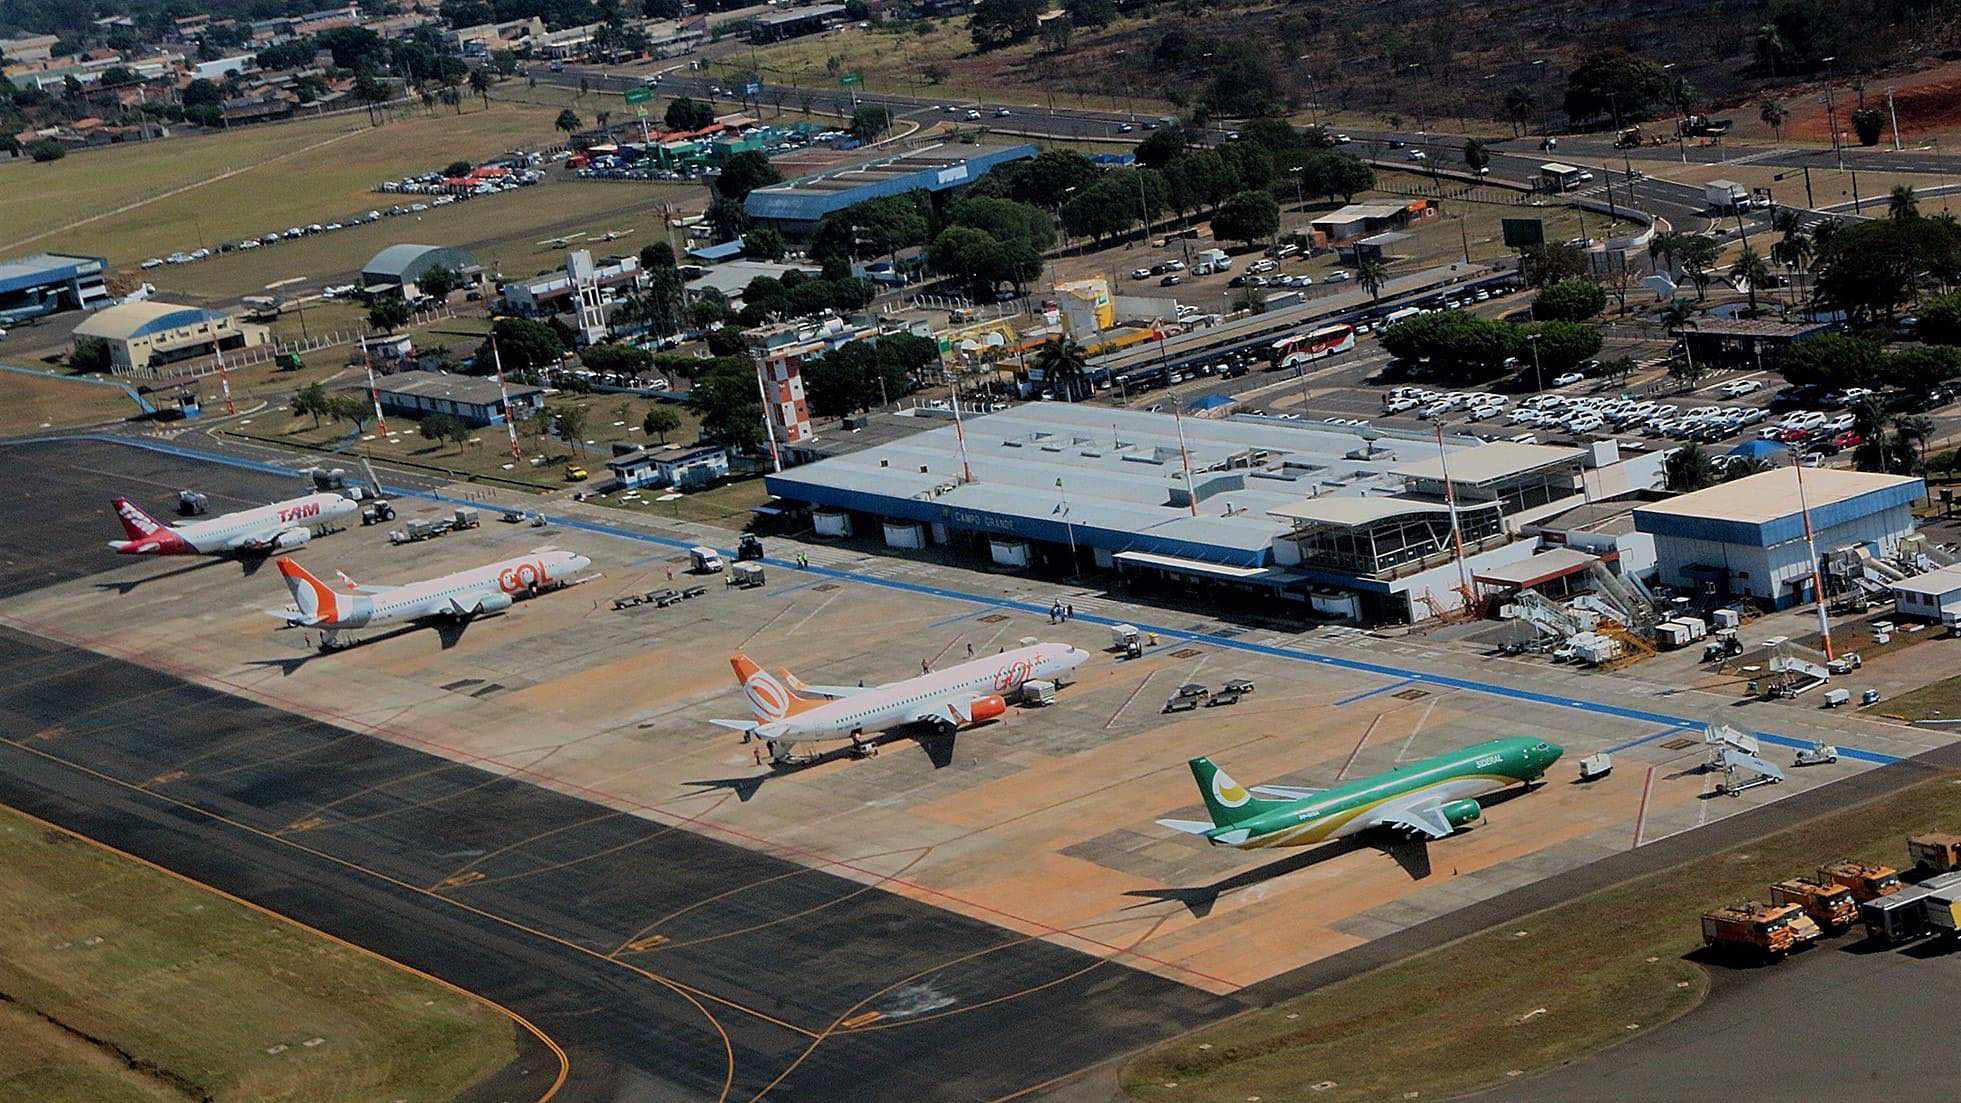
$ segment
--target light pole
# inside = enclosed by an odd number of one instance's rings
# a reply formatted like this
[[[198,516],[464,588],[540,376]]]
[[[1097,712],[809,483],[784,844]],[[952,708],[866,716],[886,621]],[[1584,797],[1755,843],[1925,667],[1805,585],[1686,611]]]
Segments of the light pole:
[[[1073,522],[1063,479],[1059,477],[1054,481],[1059,493],[1059,508],[1064,518],[1069,545],[1072,577],[1080,577],[1079,555],[1073,532]]]
[[[1527,335],[1526,339],[1532,352],[1535,375],[1536,391],[1544,391],[1544,385],[1539,346],[1542,334],[1534,333]]]

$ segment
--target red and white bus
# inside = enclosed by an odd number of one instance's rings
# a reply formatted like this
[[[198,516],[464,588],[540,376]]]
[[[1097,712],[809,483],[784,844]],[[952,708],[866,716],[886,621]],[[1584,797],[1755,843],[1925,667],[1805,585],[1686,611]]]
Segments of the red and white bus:
[[[1355,327],[1347,324],[1337,324],[1320,328],[1307,333],[1290,335],[1274,342],[1269,351],[1270,370],[1280,370],[1297,366],[1310,361],[1352,350],[1355,345]]]

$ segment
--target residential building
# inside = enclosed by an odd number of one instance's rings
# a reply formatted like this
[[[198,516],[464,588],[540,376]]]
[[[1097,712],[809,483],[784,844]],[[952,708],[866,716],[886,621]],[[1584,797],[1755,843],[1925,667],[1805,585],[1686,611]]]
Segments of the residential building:
[[[687,489],[706,484],[729,474],[729,458],[726,450],[718,446],[696,444],[692,445],[669,445],[629,450],[613,456],[606,465],[620,483],[629,488],[653,485]]]

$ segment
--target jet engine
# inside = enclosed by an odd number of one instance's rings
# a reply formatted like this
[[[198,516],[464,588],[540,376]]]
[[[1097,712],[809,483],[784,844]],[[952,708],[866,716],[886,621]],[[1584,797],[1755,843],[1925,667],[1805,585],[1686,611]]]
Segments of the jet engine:
[[[1452,828],[1462,828],[1479,820],[1482,815],[1482,809],[1478,801],[1471,799],[1461,799],[1444,804],[1441,810],[1444,817]]]
[[[971,722],[978,723],[997,718],[1005,713],[1006,705],[1003,697],[996,693],[974,699],[969,706]]]
[[[306,546],[311,542],[311,531],[305,528],[296,528],[282,531],[274,538],[272,546],[275,551],[288,551]]]
[[[479,614],[497,613],[508,609],[513,605],[514,599],[510,594],[499,591],[485,595],[478,600],[475,611]]]

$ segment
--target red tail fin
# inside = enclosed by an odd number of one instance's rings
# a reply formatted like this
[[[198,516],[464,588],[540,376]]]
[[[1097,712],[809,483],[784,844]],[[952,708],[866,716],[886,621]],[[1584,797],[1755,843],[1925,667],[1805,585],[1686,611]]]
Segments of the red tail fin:
[[[756,665],[745,655],[739,652],[731,657],[731,665],[759,721],[772,722],[822,706],[824,702],[803,697],[778,679]]]
[[[285,580],[300,613],[308,618],[330,626],[338,621],[340,612],[338,594],[290,558],[281,557],[276,560],[277,569]]]
[[[140,541],[152,536],[167,527],[154,519],[127,499],[118,497],[113,502],[113,507],[130,541]]]

